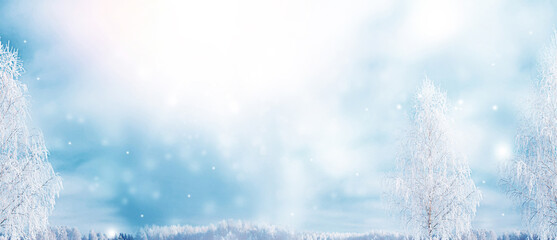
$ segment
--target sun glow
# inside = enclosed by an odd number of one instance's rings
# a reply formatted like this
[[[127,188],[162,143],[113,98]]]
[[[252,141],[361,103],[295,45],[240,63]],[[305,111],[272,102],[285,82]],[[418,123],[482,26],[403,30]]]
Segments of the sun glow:
[[[512,156],[512,152],[511,148],[508,144],[504,143],[500,143],[495,146],[494,153],[498,161],[505,161],[509,160]]]
[[[113,228],[109,228],[106,232],[108,238],[112,238],[117,237],[115,236],[119,233],[118,232],[117,230]]]

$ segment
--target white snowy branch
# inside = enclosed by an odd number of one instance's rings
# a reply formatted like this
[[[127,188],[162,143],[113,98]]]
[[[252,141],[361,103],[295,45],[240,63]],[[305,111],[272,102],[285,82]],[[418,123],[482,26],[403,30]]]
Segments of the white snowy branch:
[[[388,179],[390,190],[386,195],[391,207],[399,212],[403,220],[416,239],[458,239],[470,233],[472,219],[475,215],[481,196],[470,176],[470,170],[464,158],[453,150],[453,138],[447,115],[447,105],[445,95],[438,90],[430,80],[426,79],[417,95],[412,123],[397,159],[397,173]]]
[[[23,70],[16,52],[0,44],[0,234],[15,239],[34,239],[37,234],[47,230],[48,222],[48,217],[53,209],[56,197],[62,187],[60,178],[53,170],[47,159],[47,150],[41,133],[28,129],[27,125],[29,120],[28,103],[26,95],[26,87],[17,80]]]

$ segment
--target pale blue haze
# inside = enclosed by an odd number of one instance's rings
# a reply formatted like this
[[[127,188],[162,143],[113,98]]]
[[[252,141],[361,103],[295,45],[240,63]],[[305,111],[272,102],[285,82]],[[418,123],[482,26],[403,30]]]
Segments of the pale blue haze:
[[[396,219],[391,218],[381,203],[382,181],[385,174],[394,169],[397,141],[407,123],[414,92],[426,75],[446,91],[449,100],[456,108],[453,112],[460,150],[468,156],[474,179],[484,196],[472,226],[501,232],[521,228],[519,211],[497,185],[499,164],[511,158],[513,140],[523,102],[538,76],[536,61],[544,46],[552,36],[556,21],[557,5],[551,1],[205,1],[199,3],[188,1],[14,1],[0,2],[0,40],[18,50],[26,70],[21,80],[28,85],[34,125],[43,131],[50,153],[50,161],[64,179],[64,187],[50,223],[100,231],[133,231],[144,225],[207,224],[226,219],[237,219],[288,226],[300,230],[365,232],[372,230],[402,231]]]

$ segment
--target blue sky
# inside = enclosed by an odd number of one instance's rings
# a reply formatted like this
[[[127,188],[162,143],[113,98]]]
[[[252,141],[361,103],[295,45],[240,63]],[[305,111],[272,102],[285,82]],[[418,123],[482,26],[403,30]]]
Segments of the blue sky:
[[[33,124],[44,132],[52,164],[64,179],[64,186],[50,223],[100,231],[131,231],[148,224],[208,224],[224,219],[238,219],[282,225],[301,230],[340,231],[401,230],[396,218],[391,217],[381,201],[383,176],[394,169],[397,141],[407,124],[414,92],[426,75],[446,91],[454,110],[452,114],[459,150],[467,155],[474,179],[484,195],[473,227],[503,231],[521,228],[519,212],[497,185],[497,166],[512,157],[513,138],[522,105],[538,75],[536,60],[553,33],[557,6],[550,1],[354,1],[349,3],[345,1],[159,1],[8,1],[0,4],[0,40],[18,50],[26,71],[21,80],[28,85],[31,98]]]

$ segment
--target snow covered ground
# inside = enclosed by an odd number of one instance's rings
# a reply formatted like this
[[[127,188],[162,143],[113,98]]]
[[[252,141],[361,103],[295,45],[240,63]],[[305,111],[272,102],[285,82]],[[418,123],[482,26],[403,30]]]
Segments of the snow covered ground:
[[[40,240],[100,240],[123,239],[128,240],[132,239],[139,240],[225,240],[277,240],[281,239],[318,240],[340,239],[347,240],[382,239],[395,240],[412,239],[404,234],[376,231],[365,233],[333,233],[299,232],[293,231],[286,228],[263,224],[256,224],[233,220],[229,220],[206,226],[153,226],[145,227],[133,234],[121,233],[110,237],[105,234],[92,231],[82,234],[78,229],[69,227],[52,227],[49,233],[38,238]],[[528,239],[528,234],[521,232],[515,232],[498,235],[494,231],[479,230],[475,230],[471,236],[464,239],[516,240]],[[0,237],[0,240],[4,240],[6,238]]]

